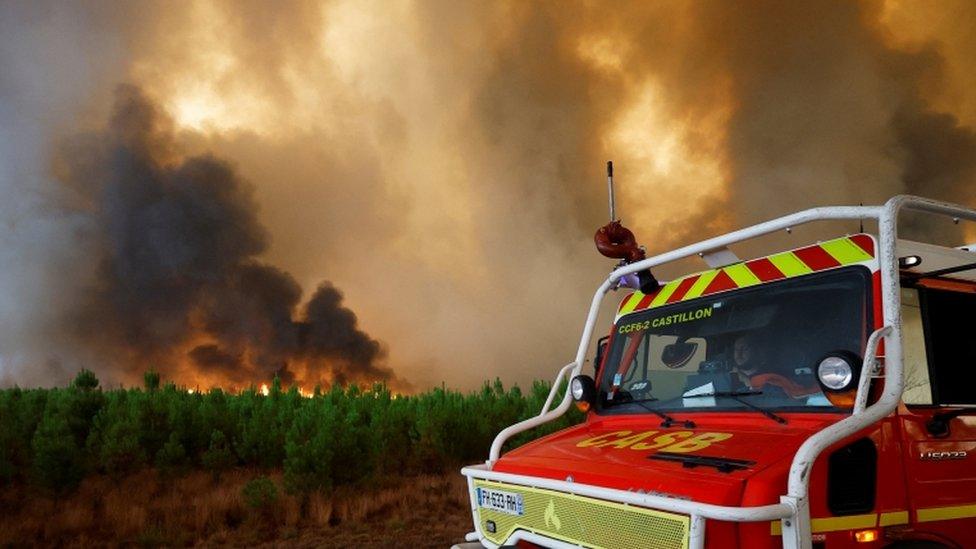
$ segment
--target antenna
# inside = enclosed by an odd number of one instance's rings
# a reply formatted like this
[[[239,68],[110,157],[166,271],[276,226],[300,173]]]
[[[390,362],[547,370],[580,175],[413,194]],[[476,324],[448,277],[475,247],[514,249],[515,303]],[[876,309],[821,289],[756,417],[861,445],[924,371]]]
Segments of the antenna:
[[[615,210],[615,202],[613,182],[613,161],[607,161],[607,176],[609,196],[609,206],[610,222],[616,221]]]

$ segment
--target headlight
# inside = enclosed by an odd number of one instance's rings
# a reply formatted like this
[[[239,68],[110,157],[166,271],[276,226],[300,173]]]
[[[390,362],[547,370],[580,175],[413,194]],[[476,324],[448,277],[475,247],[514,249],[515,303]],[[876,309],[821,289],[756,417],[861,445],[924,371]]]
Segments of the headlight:
[[[584,387],[583,383],[579,377],[574,377],[571,382],[571,393],[574,400],[579,401],[583,399],[584,395]]]
[[[578,375],[570,381],[569,389],[572,396],[576,403],[578,409],[584,413],[589,411],[596,399],[596,389],[594,380],[586,375]]]
[[[834,355],[830,355],[821,360],[817,368],[817,373],[820,383],[826,388],[833,391],[842,391],[849,388],[853,382],[855,373],[853,364],[845,357]]]

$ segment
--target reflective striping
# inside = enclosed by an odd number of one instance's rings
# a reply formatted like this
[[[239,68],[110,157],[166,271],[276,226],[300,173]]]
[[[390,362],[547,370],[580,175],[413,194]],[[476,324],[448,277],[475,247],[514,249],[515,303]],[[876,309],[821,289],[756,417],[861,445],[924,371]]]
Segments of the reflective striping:
[[[643,295],[641,292],[634,292],[624,299],[618,312],[618,315],[628,314],[634,310],[639,302],[640,302]]]
[[[847,265],[863,264],[873,271],[879,270],[876,260],[872,255],[875,245],[873,238],[865,233],[828,241],[823,243],[694,274],[671,281],[649,294],[636,292],[625,298],[618,309],[617,318],[635,312],[727,291],[794,277]]]
[[[871,528],[877,526],[878,518],[878,514],[864,514],[841,517],[815,518],[811,519],[811,529],[812,533],[824,533],[838,531],[866,528]],[[772,521],[770,524],[770,534],[776,536],[782,535],[781,525],[781,521]]]
[[[475,490],[488,489],[519,495],[522,499],[522,515],[509,514],[478,505],[477,510],[481,534],[494,544],[502,544],[517,530],[523,530],[583,547],[652,547],[664,549],[685,549],[689,546],[690,516],[612,502],[550,490],[477,479],[474,483]],[[494,524],[488,528],[488,520]]]
[[[705,290],[718,274],[718,271],[707,271],[700,276],[685,295],[683,299],[691,299],[699,297],[703,294]]]
[[[823,249],[822,245],[816,245],[794,250],[794,254],[809,267],[815,271],[825,270],[839,266],[839,262]]]
[[[916,509],[916,517],[918,522],[927,522],[945,520],[950,520],[976,517],[976,504],[941,507]]]
[[[881,513],[880,516],[878,526],[884,527],[889,526],[908,524],[909,520],[909,515],[908,511],[892,511]]]
[[[755,285],[761,282],[759,278],[744,264],[740,263],[741,264],[731,265],[723,268],[724,272],[734,281],[737,287],[741,288]]]
[[[746,266],[763,282],[767,282],[785,278],[782,272],[767,258],[760,258],[746,263]]]
[[[705,290],[704,295],[708,295],[734,289],[737,287],[735,283],[724,270],[718,270],[715,277],[712,282]]]
[[[865,514],[863,515],[855,515],[843,517],[817,518],[811,520],[812,533],[820,533],[865,528],[871,528],[877,526],[878,515],[874,514]]]
[[[869,236],[865,234],[857,234],[850,237],[850,240],[870,256],[874,257],[875,244],[873,239]]]
[[[813,270],[800,260],[796,255],[791,252],[784,252],[786,253],[777,254],[769,257],[770,262],[775,266],[787,277],[794,277],[813,272]]]
[[[812,518],[811,527],[813,533],[820,533],[867,528],[893,526],[909,524],[909,512],[905,510],[884,512],[879,515],[875,514],[854,515],[846,517]],[[916,522],[928,522],[944,520],[956,520],[976,517],[976,504],[966,504],[964,505],[916,509]],[[776,536],[782,535],[781,521],[771,521],[770,526],[770,534]]]
[[[700,275],[694,275],[690,277],[684,278],[671,296],[667,301],[667,303],[671,303],[683,300],[685,299],[687,293],[700,277]]]
[[[839,239],[822,243],[820,247],[833,257],[840,265],[863,262],[872,259],[872,256],[868,254],[859,246],[849,239]]]
[[[640,299],[636,303],[636,309],[646,309],[650,304],[654,296],[640,293]]]
[[[652,300],[649,307],[656,307],[664,304],[669,297],[674,293],[681,281],[679,278],[678,280],[672,281],[663,286]]]

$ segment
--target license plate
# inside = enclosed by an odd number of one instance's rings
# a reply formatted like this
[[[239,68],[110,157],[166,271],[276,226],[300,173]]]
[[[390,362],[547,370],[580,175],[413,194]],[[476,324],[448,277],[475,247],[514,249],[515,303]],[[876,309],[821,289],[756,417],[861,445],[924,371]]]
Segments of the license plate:
[[[512,515],[519,516],[524,515],[523,497],[522,494],[478,487],[477,490],[477,499],[480,507]]]

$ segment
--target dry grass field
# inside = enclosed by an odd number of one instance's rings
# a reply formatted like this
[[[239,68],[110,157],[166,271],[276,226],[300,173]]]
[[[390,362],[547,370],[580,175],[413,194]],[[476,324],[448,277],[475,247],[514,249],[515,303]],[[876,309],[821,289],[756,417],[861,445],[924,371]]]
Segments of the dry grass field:
[[[456,471],[398,479],[384,478],[362,487],[344,486],[330,494],[290,495],[281,490],[281,474],[275,473],[268,476],[278,488],[275,497],[259,506],[242,493],[249,481],[264,476],[257,470],[231,470],[216,482],[209,473],[193,472],[171,480],[150,469],[116,481],[106,476],[91,476],[70,496],[54,500],[21,487],[7,487],[0,496],[0,546],[114,547],[118,546],[311,547],[448,547],[472,528],[464,480]]]

